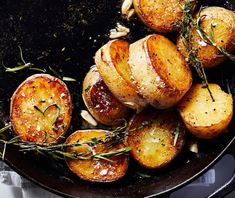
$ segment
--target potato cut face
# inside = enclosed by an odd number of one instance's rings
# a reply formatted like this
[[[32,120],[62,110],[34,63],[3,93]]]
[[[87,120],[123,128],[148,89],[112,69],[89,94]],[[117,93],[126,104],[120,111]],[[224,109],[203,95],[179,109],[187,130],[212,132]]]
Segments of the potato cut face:
[[[200,14],[196,14],[196,18],[201,16],[201,28],[205,31],[207,35],[212,36],[212,38],[218,47],[224,48],[227,52],[231,53],[235,51],[235,46],[232,44],[235,40],[235,14],[231,11],[221,7],[209,7],[202,10]],[[193,38],[192,44],[192,48],[198,50],[197,55],[200,60],[205,68],[211,68],[220,64],[227,58],[221,55],[218,49],[207,42],[204,42],[197,33],[195,28],[192,28],[191,30]],[[178,48],[185,57],[188,57],[187,46],[184,44],[182,36],[178,38],[177,45]]]
[[[209,84],[209,87],[212,93],[214,100],[213,102],[212,99],[207,89],[203,88],[203,84],[197,84],[192,87],[179,104],[178,107],[180,114],[188,129],[195,135],[200,138],[208,139],[213,138],[217,136],[226,129],[231,120],[233,113],[233,101],[232,96],[222,91],[220,87],[216,84]]]
[[[179,152],[183,146],[185,141],[185,131],[181,124],[182,124],[176,112],[166,113],[162,113],[158,115],[154,112],[145,111],[138,114],[134,116],[130,124],[130,129],[134,131],[129,135],[127,139],[127,143],[131,148],[131,156],[141,165],[147,168],[153,169],[154,168],[159,168],[164,166],[174,159]],[[141,128],[141,124],[145,123],[150,121],[150,123]]]
[[[165,109],[174,106],[183,96],[187,92],[191,86],[192,82],[192,76],[191,72],[187,63],[181,54],[177,50],[175,45],[170,41],[166,38],[160,35],[154,34],[155,35],[150,35],[130,45],[130,52],[129,63],[134,81],[138,88],[142,96],[152,105],[156,108],[161,109]]]
[[[70,94],[68,89],[66,85],[59,79],[46,74],[38,74],[30,77],[23,82],[17,89],[13,95],[11,99],[11,105],[10,116],[13,128],[16,134],[20,136],[21,139],[25,141],[34,142],[38,144],[48,144],[53,142],[57,142],[66,132],[70,126],[71,117],[72,111],[72,103]]]
[[[134,7],[137,14],[144,23],[148,26],[154,30],[158,32],[167,32],[175,30],[173,26],[172,27],[172,23],[176,23],[177,21],[182,19],[183,15],[183,10],[185,3],[186,5],[185,1],[179,0],[164,0],[166,1],[160,0],[133,0]]]
[[[188,89],[191,85],[192,80],[191,77],[191,73],[186,62],[181,55],[177,52],[176,47],[173,43],[164,37],[159,35],[154,35],[156,36],[151,36],[147,41],[148,54],[150,58],[152,64],[157,74],[167,86],[177,90],[182,91],[188,90]]]
[[[126,106],[133,109],[137,110],[137,112],[141,111],[147,104],[146,100],[139,94],[137,88],[132,81],[131,77],[130,68],[127,62],[129,54],[129,45],[126,41],[118,40],[111,40],[97,51],[95,57],[95,61],[99,72],[103,80],[109,89],[116,98]]]
[[[84,80],[83,85],[83,99],[89,111],[96,120],[103,124],[108,125],[113,125],[118,124],[118,120],[119,120],[126,117],[128,112],[128,111],[127,107],[123,105],[120,101],[118,101],[110,91],[101,78],[101,77],[96,67],[94,67],[90,69],[90,70],[87,74]]]
[[[67,163],[72,172],[79,176],[81,179],[93,182],[110,182],[115,181],[119,179],[124,176],[127,170],[128,166],[128,155],[122,155],[120,156],[111,157],[109,158],[112,162],[105,160],[87,160],[67,159]],[[110,132],[101,130],[85,130],[81,131],[77,131],[68,137],[67,142],[72,143],[78,141],[82,142],[86,141],[90,141],[94,138],[101,139],[105,139]],[[109,149],[104,149],[111,143],[106,143],[104,144],[100,144],[94,148],[87,146],[89,145],[84,145],[75,147],[71,147],[66,149],[67,152],[75,152],[79,153],[84,152],[91,152],[97,154],[107,152],[111,152],[125,147],[123,144],[119,144]],[[88,153],[85,157],[89,156]]]
[[[132,79],[131,78],[131,72],[130,67],[128,63],[129,55],[129,43],[122,40],[117,40],[113,42],[110,47],[110,55],[116,69],[119,74],[128,84],[128,85],[132,87],[133,89],[138,90],[136,86],[134,84]]]

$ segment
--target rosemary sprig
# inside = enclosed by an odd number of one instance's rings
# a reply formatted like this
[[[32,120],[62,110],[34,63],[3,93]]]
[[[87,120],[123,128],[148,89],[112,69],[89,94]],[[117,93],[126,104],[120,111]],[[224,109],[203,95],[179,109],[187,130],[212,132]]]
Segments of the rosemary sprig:
[[[6,72],[10,72],[15,73],[18,71],[28,68],[30,68],[34,65],[30,63],[26,63],[26,64],[21,65],[11,68],[7,67],[6,68],[4,64],[3,67],[4,67]]]
[[[202,19],[206,16],[204,15],[200,15],[199,13],[199,17],[196,20],[196,25],[195,23],[196,29],[196,30],[199,36],[202,41],[213,46],[220,52],[232,61],[235,62],[235,55],[228,53],[225,48],[223,48],[217,45],[214,39],[214,33],[213,28],[214,28],[212,24],[211,25],[211,32],[209,36],[206,32],[205,32],[201,26],[201,23]]]
[[[34,67],[34,64],[28,62],[28,64],[25,60],[23,56],[23,52],[21,47],[19,46],[18,46],[20,53],[20,57],[21,61],[23,64],[12,68],[6,67],[2,62],[3,67],[4,67],[6,72],[10,72],[15,73],[18,71],[26,69],[36,70],[38,71],[45,72],[45,69],[41,69],[41,68]]]
[[[19,46],[18,46],[20,53],[20,57],[22,64],[18,66],[12,67],[6,67],[2,60],[2,65],[5,69],[5,72],[12,73],[17,73],[19,71],[27,69],[32,70],[38,71],[43,73],[47,73],[48,72],[46,68],[42,68],[34,67],[36,66],[32,63],[26,62],[23,55],[23,51],[21,47]],[[55,71],[52,67],[48,66],[48,70],[52,72],[55,76],[63,80],[64,81],[74,82],[77,80],[73,78],[60,75],[57,71]]]
[[[207,34],[204,30],[201,25],[202,19],[206,16],[201,14],[202,7],[200,9],[198,18],[194,19],[192,15],[192,3],[195,1],[187,1],[184,8],[184,15],[182,20],[177,22],[176,24],[173,24],[181,27],[181,35],[183,39],[183,42],[187,49],[189,56],[189,62],[196,70],[199,76],[202,79],[205,89],[206,87],[212,99],[213,102],[215,100],[214,99],[210,89],[208,85],[208,83],[204,68],[202,64],[197,55],[197,49],[193,49],[192,43],[194,42],[194,38],[191,31],[193,29],[195,29],[202,42],[211,45],[217,49],[221,54],[225,56],[232,61],[235,62],[235,55],[228,53],[226,49],[217,45],[214,38],[214,26],[215,25],[211,24],[211,29],[210,34]]]
[[[108,149],[113,148],[108,146],[107,145],[107,149],[102,150],[98,152],[93,152],[93,148],[100,144],[107,144],[107,142],[110,146],[113,142],[121,143],[120,142],[124,137],[122,136],[127,135],[125,131],[127,126],[127,122],[125,120],[124,126],[118,127],[111,132],[105,135],[105,137],[93,138],[88,141],[78,141],[71,143],[52,143],[48,145],[41,145],[31,142],[26,142],[21,140],[19,136],[13,138],[9,140],[0,139],[0,143],[4,143],[2,155],[2,159],[4,159],[6,151],[7,145],[11,145],[19,147],[19,151],[24,152],[33,152],[37,153],[41,155],[50,156],[56,159],[63,159],[67,158],[85,160],[104,160],[112,162],[111,157],[117,156],[124,155],[129,153],[130,149],[129,147],[125,147],[120,149],[109,151]],[[84,146],[85,145],[90,147],[88,148],[92,148],[86,152],[69,152],[65,151],[65,148],[68,148],[80,146]],[[40,113],[45,114],[44,111],[40,111]],[[0,130],[5,131],[8,129],[0,129]],[[48,135],[45,131],[45,137]]]
[[[57,159],[63,159],[68,158],[72,159],[89,160],[104,160],[112,162],[111,157],[117,156],[124,155],[128,154],[131,149],[130,147],[126,147],[110,151],[114,146],[118,144],[123,143],[125,137],[129,135],[131,131],[139,130],[149,124],[152,121],[144,122],[138,127],[131,129],[127,129],[128,125],[127,121],[123,119],[123,125],[114,129],[108,133],[103,137],[92,138],[88,141],[78,141],[70,143],[64,142],[66,143],[51,143],[48,145],[43,145],[45,144],[40,145],[33,142],[26,142],[21,140],[19,136],[13,138],[9,140],[0,139],[0,143],[3,143],[4,145],[2,156],[3,160],[6,152],[6,147],[10,144],[18,147],[20,152],[34,152],[41,155],[54,157],[52,158]],[[88,146],[89,150],[86,152],[78,152],[72,151],[74,152],[65,151],[66,147],[67,148],[79,147],[77,146]],[[105,148],[97,152],[94,152],[94,148],[101,144],[105,144],[106,146]],[[36,107],[35,109],[44,115],[46,110],[43,111]],[[48,135],[45,131],[45,137]],[[8,129],[4,130],[5,131]]]
[[[195,20],[192,15],[193,11],[192,8],[195,1],[193,0],[187,0],[187,1],[184,7],[183,13],[183,17],[181,21],[179,21],[175,24],[173,24],[181,27],[181,37],[183,38],[183,42],[186,47],[187,51],[189,55],[189,64],[193,66],[195,69],[198,75],[202,80],[202,82],[205,88],[207,88],[208,91],[211,97],[212,101],[214,101],[214,99],[211,91],[209,87],[207,77],[203,66],[201,62],[197,56],[197,50],[195,49],[194,48],[192,44],[194,40],[194,37],[191,31],[192,29],[196,28],[196,30],[198,34],[202,34],[202,32],[198,31],[197,26],[197,22],[195,22]]]

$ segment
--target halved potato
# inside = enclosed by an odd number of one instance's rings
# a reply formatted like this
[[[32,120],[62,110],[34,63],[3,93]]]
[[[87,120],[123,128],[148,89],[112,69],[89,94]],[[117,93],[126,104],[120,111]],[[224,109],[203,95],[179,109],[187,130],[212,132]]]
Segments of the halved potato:
[[[206,32],[208,36],[211,36],[218,47],[224,48],[227,52],[232,53],[235,51],[235,44],[234,46],[235,38],[235,14],[231,11],[221,7],[209,7],[202,10],[201,12],[196,14],[195,18],[201,17],[201,25],[202,29]],[[221,54],[216,48],[208,43],[203,41],[199,36],[195,28],[192,28],[191,31],[193,38],[191,42],[192,48],[197,51],[197,56],[202,63],[205,68],[211,68],[218,65],[224,61],[227,58]],[[177,39],[177,46],[181,53],[187,58],[189,57],[187,49],[188,48],[187,44],[181,36]]]
[[[117,100],[109,90],[101,78],[101,77],[96,67],[92,67],[88,73],[87,74],[83,82],[83,92],[82,94],[83,100],[88,109],[88,110],[96,120],[103,124],[108,125],[114,125],[118,123],[118,120],[126,117],[128,112],[128,108],[121,103],[121,102]]]
[[[158,32],[168,32],[176,30],[174,26],[171,24],[175,23],[183,18],[183,14],[184,6],[190,4],[186,1],[178,0],[133,0],[134,7],[137,14],[144,23],[146,25],[152,29]],[[196,6],[193,2],[192,7]]]
[[[67,163],[70,170],[80,177],[81,179],[86,180],[92,182],[110,182],[115,181],[119,179],[124,176],[128,168],[128,163],[129,159],[128,155],[122,155],[118,156],[115,156],[108,158],[113,161],[104,160],[100,158],[100,160],[96,159],[83,159],[85,160],[77,159],[67,159]],[[111,148],[107,149],[107,148],[111,143],[110,141],[109,143],[101,144],[95,147],[88,146],[87,144],[81,146],[71,147],[66,148],[66,152],[74,152],[78,154],[84,152],[88,152],[90,154],[80,155],[84,157],[89,157],[92,153],[97,155],[101,153],[113,152],[126,147],[122,144],[115,145]],[[95,139],[105,139],[112,132],[101,130],[81,130],[74,133],[67,138],[67,143],[73,143],[78,141],[81,142],[90,142]]]
[[[177,50],[175,45],[171,41],[164,37],[160,35],[150,35],[130,45],[129,59],[129,63],[131,70],[132,76],[135,83],[139,89],[139,91],[150,104],[157,108],[162,109],[168,108],[175,105],[183,96],[187,92],[191,86],[192,82],[192,75],[187,63],[181,54]]]
[[[34,142],[38,144],[48,144],[53,142],[57,142],[66,132],[70,126],[71,117],[72,111],[72,103],[70,94],[68,89],[66,85],[59,79],[54,77],[47,74],[36,74],[26,79],[17,89],[14,93],[11,99],[10,116],[13,128],[16,134],[19,135],[22,140],[27,141]]]
[[[221,90],[218,84],[208,84],[212,94],[214,101],[212,99],[207,89],[201,84],[197,84],[192,86],[192,87],[189,91],[180,102],[178,106],[178,109],[183,120],[185,124],[191,133],[200,138],[207,139],[216,137],[222,133],[226,129],[230,122],[232,118],[233,112],[233,102],[232,95],[228,94]]]
[[[177,112],[164,112],[164,113],[153,111],[153,109],[143,111],[139,114],[137,114],[131,119],[129,130],[131,130],[130,134],[127,138],[127,144],[131,149],[131,156],[141,165],[145,167],[150,169],[163,167],[170,162],[175,158],[182,148],[185,142],[185,129],[182,125],[182,122]]]
[[[138,89],[133,83],[131,78],[131,74],[129,66],[127,62],[129,57],[129,43],[125,41],[121,40],[112,40],[99,49],[96,53],[95,58],[95,62],[97,66],[99,72],[103,80],[109,89],[118,100],[128,107],[136,110],[139,112],[146,106],[146,102],[140,94],[138,94]]]

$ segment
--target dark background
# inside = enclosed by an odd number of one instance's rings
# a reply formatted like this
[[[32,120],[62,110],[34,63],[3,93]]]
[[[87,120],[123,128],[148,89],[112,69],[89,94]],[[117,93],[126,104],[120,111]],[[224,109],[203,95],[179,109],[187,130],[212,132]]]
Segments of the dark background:
[[[49,65],[63,76],[68,76],[77,79],[77,82],[69,82],[67,83],[73,98],[74,105],[72,126],[68,133],[70,133],[80,128],[81,124],[80,111],[84,106],[81,97],[81,90],[82,82],[86,73],[94,63],[93,57],[96,51],[109,40],[108,36],[109,30],[115,27],[118,21],[131,29],[131,32],[125,39],[132,42],[145,36],[153,32],[144,26],[136,17],[130,22],[123,20],[120,15],[121,0],[10,0],[1,0],[0,5],[0,123],[2,127],[6,121],[9,121],[9,107],[10,97],[21,82],[29,76],[38,72],[30,70],[25,70],[14,73],[6,73],[2,64],[8,67],[14,67],[22,63],[18,46],[22,47],[24,59],[28,62],[32,63],[39,68],[46,68],[50,74]],[[136,170],[144,171],[133,162],[131,162],[131,168],[126,176],[120,181],[113,184],[103,185],[92,184],[84,182],[79,179],[70,172],[64,162],[58,162],[50,159],[23,154],[18,152],[15,148],[8,147],[6,159],[9,165],[23,175],[36,182],[42,186],[61,194],[69,196],[90,196],[95,194],[96,197],[115,196],[132,196],[134,192],[138,196],[144,196],[162,192],[171,188],[185,181],[201,171],[216,159],[233,137],[235,132],[232,132],[218,140],[204,142],[200,142],[200,153],[197,157],[185,151],[170,165],[158,171],[150,171],[151,178],[139,178],[136,174]],[[234,79],[235,70],[234,63],[226,62],[226,63],[208,72],[209,82],[217,82],[226,90],[226,81],[227,79],[231,87],[232,93],[234,93]],[[207,1],[205,0],[200,3],[206,5],[220,5],[234,10],[235,1]],[[175,33],[166,35],[174,41],[176,37]],[[193,81],[198,81],[196,76]]]

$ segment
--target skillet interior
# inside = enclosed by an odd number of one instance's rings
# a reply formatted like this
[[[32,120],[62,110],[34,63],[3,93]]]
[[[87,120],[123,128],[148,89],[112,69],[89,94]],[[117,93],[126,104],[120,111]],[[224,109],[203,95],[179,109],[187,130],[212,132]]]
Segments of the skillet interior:
[[[15,67],[20,60],[18,45],[23,49],[25,62],[31,62],[41,67],[46,67],[49,65],[59,71],[63,74],[77,79],[77,83],[67,83],[73,95],[74,108],[73,113],[73,124],[69,133],[79,128],[80,124],[79,110],[84,108],[81,97],[81,84],[84,77],[90,66],[94,63],[93,58],[95,51],[101,46],[109,40],[107,34],[111,28],[115,27],[116,22],[121,22],[131,28],[131,33],[126,39],[131,42],[153,32],[135,19],[129,23],[121,19],[119,13],[121,1],[95,0],[82,0],[78,1],[74,0],[20,0],[3,0],[0,6],[0,56],[6,66]],[[176,187],[202,172],[207,167],[219,157],[235,135],[235,132],[230,125],[230,132],[217,140],[201,142],[199,146],[200,150],[199,156],[192,155],[188,152],[184,152],[171,164],[165,168],[149,172],[152,178],[139,178],[135,172],[142,171],[134,162],[131,162],[130,169],[127,175],[120,181],[110,184],[93,184],[82,181],[72,174],[68,169],[65,163],[56,161],[38,156],[20,153],[14,148],[8,147],[6,155],[6,162],[19,173],[47,189],[65,196],[69,196],[73,197],[78,196],[84,197],[91,196],[102,197],[117,196],[130,197],[134,194],[139,197],[162,193]],[[3,67],[0,65],[0,114],[1,126],[8,120],[9,112],[9,99],[16,88],[24,79],[35,72],[33,71],[25,71],[14,74],[6,74]],[[235,92],[235,68],[231,67],[233,64],[229,62],[212,71],[209,77],[209,82],[217,82],[223,86],[222,79],[228,79],[231,83],[233,96]],[[235,9],[235,1],[206,1],[202,1],[204,5],[220,5],[231,9]],[[174,39],[175,35],[168,35]]]

